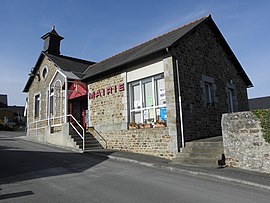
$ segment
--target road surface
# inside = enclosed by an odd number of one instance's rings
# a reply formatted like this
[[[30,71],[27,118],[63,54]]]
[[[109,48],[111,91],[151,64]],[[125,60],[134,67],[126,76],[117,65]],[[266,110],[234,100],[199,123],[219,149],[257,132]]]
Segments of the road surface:
[[[167,202],[208,202],[241,202],[245,203],[254,202],[270,202],[270,191],[238,184],[202,177],[190,175],[124,162],[109,159],[92,154],[82,154],[69,151],[63,149],[26,141],[15,137],[19,134],[0,131],[0,202],[21,202],[34,203],[51,202],[61,202],[65,203],[72,202],[123,202],[127,203],[134,202]]]

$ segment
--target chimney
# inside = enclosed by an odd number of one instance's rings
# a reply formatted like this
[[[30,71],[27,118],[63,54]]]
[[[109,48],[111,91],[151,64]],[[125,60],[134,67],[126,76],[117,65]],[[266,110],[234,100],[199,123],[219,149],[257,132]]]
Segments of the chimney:
[[[46,53],[54,55],[60,55],[60,43],[62,39],[65,39],[62,36],[58,35],[59,34],[55,31],[55,27],[54,25],[52,31],[47,33],[41,37],[44,41],[44,44],[43,51]]]

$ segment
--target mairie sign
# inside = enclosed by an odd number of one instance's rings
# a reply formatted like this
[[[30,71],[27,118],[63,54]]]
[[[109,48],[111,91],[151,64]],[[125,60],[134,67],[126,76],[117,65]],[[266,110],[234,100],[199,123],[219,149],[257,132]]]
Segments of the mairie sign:
[[[96,98],[105,96],[117,93],[118,92],[124,91],[125,90],[124,83],[119,83],[121,84],[105,87],[107,88],[104,88],[96,90],[89,91],[89,100],[92,100]],[[91,87],[90,88],[91,90]]]

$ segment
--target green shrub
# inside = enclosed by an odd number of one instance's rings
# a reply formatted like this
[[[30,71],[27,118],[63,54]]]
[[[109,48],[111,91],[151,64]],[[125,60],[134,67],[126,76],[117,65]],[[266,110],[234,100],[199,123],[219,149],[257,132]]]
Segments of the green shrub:
[[[252,110],[252,113],[256,115],[259,119],[261,123],[261,127],[263,128],[263,135],[266,141],[266,142],[270,143],[270,109],[262,109],[264,110],[258,109],[260,110]]]

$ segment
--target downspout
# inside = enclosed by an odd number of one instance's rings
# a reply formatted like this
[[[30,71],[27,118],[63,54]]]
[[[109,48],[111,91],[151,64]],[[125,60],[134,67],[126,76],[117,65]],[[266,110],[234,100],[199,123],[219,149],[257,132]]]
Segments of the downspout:
[[[178,61],[174,55],[170,50],[167,46],[166,50],[168,54],[169,53],[175,59],[175,63],[173,63],[176,69],[176,75],[177,81],[174,82],[177,82],[177,86],[178,100],[179,116],[180,124],[180,134],[181,140],[177,139],[178,143],[178,151],[181,152],[183,151],[181,150],[185,147],[184,132],[183,122],[182,105],[181,96],[180,81],[180,77],[179,70]],[[180,151],[179,149],[180,146]]]
[[[179,109],[180,119],[180,123],[181,139],[181,147],[180,151],[182,152],[182,148],[186,147],[185,146],[184,135],[183,126],[183,122],[182,107],[181,95],[180,82],[179,68],[178,61],[179,60],[175,59],[176,67],[177,80],[179,100]]]
[[[63,76],[65,77],[65,103],[64,118],[64,123],[67,123],[67,117],[68,111],[67,113],[68,109],[68,81],[67,76]]]

